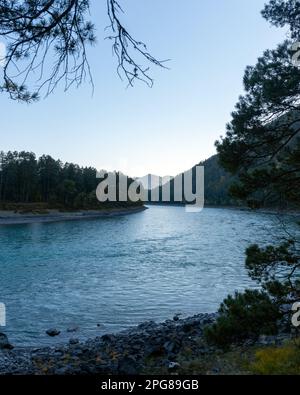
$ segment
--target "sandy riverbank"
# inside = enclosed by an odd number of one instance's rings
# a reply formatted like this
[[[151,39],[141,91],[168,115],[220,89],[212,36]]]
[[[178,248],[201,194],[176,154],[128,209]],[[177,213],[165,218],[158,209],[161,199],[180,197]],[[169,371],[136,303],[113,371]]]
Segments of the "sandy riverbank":
[[[24,214],[18,213],[11,211],[0,211],[0,226],[40,223],[68,221],[80,220],[95,219],[106,217],[118,216],[137,213],[148,209],[143,206],[141,207],[118,208],[103,210],[88,210],[72,212],[62,212],[58,210],[48,210],[46,214],[39,214],[29,213]]]

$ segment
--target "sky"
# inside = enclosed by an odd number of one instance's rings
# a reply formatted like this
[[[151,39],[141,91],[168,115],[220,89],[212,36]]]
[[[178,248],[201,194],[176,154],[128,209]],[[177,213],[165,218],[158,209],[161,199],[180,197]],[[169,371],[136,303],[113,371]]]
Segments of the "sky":
[[[168,63],[169,70],[151,68],[151,74],[154,79],[153,89],[139,82],[134,88],[127,88],[126,81],[121,81],[116,72],[116,60],[112,55],[110,40],[104,40],[108,23],[105,0],[91,0],[92,4],[90,18],[97,26],[97,45],[89,49],[88,54],[94,81],[94,94],[88,83],[64,93],[61,88],[48,97],[30,105],[13,102],[4,94],[0,94],[0,150],[24,150],[36,152],[37,156],[48,154],[65,162],[73,162],[83,166],[93,166],[98,169],[119,170],[131,176],[142,176],[149,173],[161,175],[176,175],[216,153],[214,143],[225,131],[225,126],[243,89],[242,80],[245,67],[256,63],[256,59],[268,48],[273,48],[285,38],[285,31],[271,26],[259,14],[266,0],[118,0],[125,12],[121,17],[131,34],[146,43],[151,53],[159,59],[171,59]]]

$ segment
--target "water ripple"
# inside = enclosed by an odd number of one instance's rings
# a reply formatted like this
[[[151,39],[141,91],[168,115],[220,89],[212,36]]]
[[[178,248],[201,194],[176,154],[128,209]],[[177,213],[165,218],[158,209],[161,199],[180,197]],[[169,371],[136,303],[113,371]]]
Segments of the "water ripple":
[[[153,319],[160,321],[171,317],[176,313],[190,314],[215,311],[224,297],[234,291],[257,286],[249,279],[244,266],[244,250],[250,242],[269,243],[278,235],[278,227],[272,216],[225,209],[206,209],[200,214],[191,214],[179,207],[152,207],[146,211],[135,215],[86,221],[4,227],[0,228],[0,262],[1,266],[0,289],[0,301],[7,304],[7,332],[12,342],[21,345],[30,344],[41,345],[59,341],[68,338],[67,327],[75,325],[81,329],[76,336],[83,338],[121,329],[145,320]],[[51,339],[45,335],[45,330],[54,326],[63,331],[59,339]]]

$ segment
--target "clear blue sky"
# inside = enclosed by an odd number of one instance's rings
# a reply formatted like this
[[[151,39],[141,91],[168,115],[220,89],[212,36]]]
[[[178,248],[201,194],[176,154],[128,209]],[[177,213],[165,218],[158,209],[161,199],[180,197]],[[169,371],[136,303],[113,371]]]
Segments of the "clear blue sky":
[[[152,70],[155,84],[152,90],[141,84],[126,90],[126,84],[119,79],[116,73],[116,61],[113,57],[109,40],[104,41],[105,34],[104,29],[108,22],[104,0],[92,0],[91,18],[97,25],[98,44],[89,53],[95,86],[94,97],[88,84],[64,94],[60,89],[53,95],[33,105],[27,105],[11,102],[5,95],[0,95],[1,117],[1,150],[30,150],[38,155],[46,153],[62,160],[113,170],[121,170],[133,176],[141,176],[149,172],[164,175],[174,175],[215,154],[214,142],[224,131],[238,97],[242,92],[242,77],[246,65],[253,64],[265,49],[274,47],[285,38],[284,31],[272,27],[259,15],[265,0],[118,0],[126,12],[123,18],[131,33],[148,44],[150,50],[158,59],[171,58],[170,71]]]

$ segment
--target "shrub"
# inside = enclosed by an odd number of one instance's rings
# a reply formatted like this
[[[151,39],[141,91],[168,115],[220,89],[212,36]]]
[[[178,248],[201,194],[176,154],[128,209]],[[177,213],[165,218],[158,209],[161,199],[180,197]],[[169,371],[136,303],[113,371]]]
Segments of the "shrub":
[[[215,324],[205,329],[205,335],[208,341],[221,347],[226,347],[233,343],[238,343],[248,339],[257,339],[261,334],[270,335],[276,334],[277,330],[277,321],[281,316],[278,308],[265,292],[254,290],[247,290],[243,293],[236,292],[234,296],[228,296],[221,305],[219,311],[219,316]]]
[[[300,350],[299,343],[290,343],[278,348],[268,348],[261,350],[256,351],[255,360],[250,366],[250,369],[253,373],[263,375],[291,375],[300,374]]]

